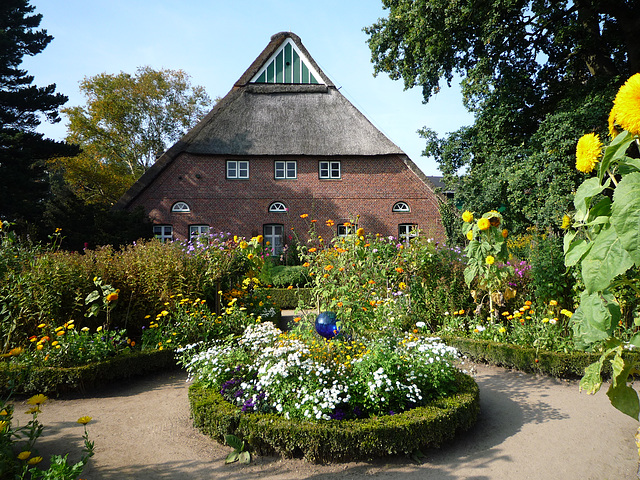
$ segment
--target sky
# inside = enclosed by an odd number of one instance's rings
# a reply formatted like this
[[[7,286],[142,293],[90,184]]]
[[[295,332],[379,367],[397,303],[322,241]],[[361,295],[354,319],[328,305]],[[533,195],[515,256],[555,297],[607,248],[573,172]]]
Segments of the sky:
[[[433,129],[441,136],[473,123],[473,117],[463,107],[459,86],[444,87],[424,105],[420,87],[405,91],[402,80],[393,81],[384,72],[375,77],[366,35],[362,30],[387,14],[380,0],[326,0],[322,2],[302,0],[246,0],[242,2],[213,0],[32,0],[30,4],[43,16],[40,26],[55,38],[41,54],[24,58],[22,67],[35,77],[34,84],[41,87],[55,82],[58,92],[70,97],[65,107],[86,105],[86,98],[80,93],[79,84],[84,78],[100,74],[134,73],[138,67],[149,66],[154,69],[184,70],[190,77],[192,85],[203,86],[211,98],[224,96],[267,45],[272,35],[282,31],[290,31],[298,35],[312,57],[345,97],[419,166],[426,175],[440,175],[436,161],[421,155],[426,145],[416,132],[424,126]],[[67,131],[64,116],[62,122],[54,125],[44,123],[38,130],[50,138],[63,141]]]

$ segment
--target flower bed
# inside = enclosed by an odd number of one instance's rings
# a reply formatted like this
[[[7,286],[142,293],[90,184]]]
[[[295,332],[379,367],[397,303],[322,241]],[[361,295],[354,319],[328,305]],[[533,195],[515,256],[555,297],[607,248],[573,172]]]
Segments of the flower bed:
[[[205,434],[219,441],[223,440],[225,434],[232,434],[244,439],[258,454],[277,454],[287,457],[302,457],[311,462],[346,461],[360,459],[367,459],[396,454],[409,454],[428,447],[437,447],[454,436],[469,429],[475,424],[479,410],[479,388],[472,378],[459,372],[455,372],[457,392],[446,397],[435,399],[423,406],[398,414],[373,417],[363,419],[316,421],[288,419],[276,414],[242,412],[242,407],[230,404],[215,389],[205,388],[200,382],[190,386],[189,399],[194,425]]]

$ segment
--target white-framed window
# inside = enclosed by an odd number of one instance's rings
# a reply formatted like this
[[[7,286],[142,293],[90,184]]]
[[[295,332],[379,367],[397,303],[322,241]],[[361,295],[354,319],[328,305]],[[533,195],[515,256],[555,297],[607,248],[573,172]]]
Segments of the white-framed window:
[[[190,225],[189,228],[189,238],[193,238],[204,234],[209,234],[210,229],[209,225],[208,225],[202,224],[204,225]]]
[[[190,207],[187,203],[182,201],[178,201],[172,206],[171,211],[177,213],[187,213],[191,212]]]
[[[417,236],[417,228],[418,228],[417,224],[406,223],[398,225],[398,238],[402,241],[407,241]]]
[[[226,165],[226,179],[249,179],[249,161],[227,160]]]
[[[154,236],[163,242],[169,241],[169,242],[173,240],[173,229],[172,225],[154,225],[153,230]]]
[[[284,238],[283,233],[284,233],[284,229],[283,225],[279,224],[266,224],[263,226],[264,248],[272,255],[278,255],[283,251],[284,241],[283,243]]]
[[[279,201],[276,201],[270,204],[268,211],[271,213],[286,213],[288,210],[285,204],[284,203]]]
[[[337,235],[340,236],[346,236],[351,234],[355,234],[355,233],[358,228],[357,224],[354,224],[350,222],[343,222],[345,223],[338,224],[337,227]]]
[[[396,213],[406,213],[410,212],[410,208],[408,204],[407,203],[403,201],[399,201],[394,204],[392,208],[392,211]]]
[[[294,159],[294,161],[274,161],[274,173],[275,179],[297,179],[297,163]]]
[[[340,161],[319,161],[319,179],[341,179],[341,166]]]

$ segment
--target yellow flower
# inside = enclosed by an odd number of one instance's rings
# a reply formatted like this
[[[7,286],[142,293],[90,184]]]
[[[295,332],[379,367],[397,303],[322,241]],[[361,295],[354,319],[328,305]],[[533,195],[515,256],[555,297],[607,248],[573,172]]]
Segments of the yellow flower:
[[[486,257],[486,263],[489,265],[493,265],[495,261],[495,258],[492,256],[490,255]]]
[[[562,222],[561,229],[568,229],[571,224],[571,218],[567,215],[565,214],[563,217]]]
[[[27,400],[27,404],[32,405],[37,405],[44,404],[48,399],[49,398],[42,394],[38,394],[33,396]]]
[[[23,351],[23,348],[21,347],[15,347],[9,351],[9,355],[12,356],[16,356],[20,355]]]
[[[39,456],[37,456],[30,459],[29,459],[27,463],[30,465],[35,465],[39,463],[43,460],[43,457]]]
[[[482,218],[478,220],[478,228],[483,231],[489,229],[490,225],[490,223],[489,219],[485,218]]]
[[[506,328],[502,326],[503,327],[500,327],[498,331],[500,332],[498,333],[504,333],[506,332]]]
[[[63,330],[59,331],[58,331],[56,335],[59,336],[63,336],[65,333],[65,331]]]
[[[471,230],[469,230],[466,235],[467,239],[470,241],[474,240],[473,239],[473,231]]]
[[[407,286],[404,282],[400,282],[398,285],[398,286],[400,290],[404,290]]]
[[[252,253],[251,253],[247,255],[247,258],[250,260],[254,258],[254,254]]]
[[[301,317],[296,317],[293,319],[295,323],[299,322],[301,319]]]
[[[5,428],[9,425],[9,422],[5,421],[0,421],[0,433],[4,432]]]
[[[113,301],[118,300],[118,294],[117,292],[113,292],[109,294],[108,294],[106,298],[106,301],[110,302]]]
[[[264,239],[263,235],[258,235],[257,237],[257,241],[258,243],[262,243],[263,239]]]
[[[503,229],[502,232],[502,236],[503,238],[507,238],[508,234],[508,230],[507,229]]]
[[[364,236],[365,232],[363,228],[359,228],[358,230],[357,228],[356,235],[359,236]]]
[[[38,325],[37,328],[44,328],[47,326],[43,323],[42,323]]]
[[[25,460],[30,457],[31,453],[30,451],[23,451],[17,455],[17,458],[20,460]]]
[[[334,225],[335,224],[333,220],[328,220],[325,222],[328,227],[330,227]]]
[[[293,286],[291,285],[287,287],[288,290],[292,290],[293,288]]]
[[[312,253],[316,252],[317,249],[314,247],[313,247],[309,249],[309,252]]]
[[[582,136],[579,140],[576,149],[576,169],[584,173],[590,173],[594,169],[596,164],[602,155],[602,148],[603,146],[598,135],[594,133],[590,133]]]
[[[615,122],[624,129],[635,135],[640,135],[640,74],[635,74],[627,80],[625,84],[620,88],[615,98],[613,110],[615,110]]]
[[[543,318],[542,322],[544,323],[548,323],[550,319],[546,317],[544,318]]]
[[[473,218],[473,213],[467,210],[462,214],[462,218],[464,222],[470,223],[473,221],[474,217]]]
[[[44,348],[42,344],[38,344],[36,347],[37,350],[42,350]]]
[[[328,265],[324,267],[324,270],[329,271],[333,269],[334,268],[333,265]]]
[[[77,421],[77,423],[84,425],[88,424],[92,419],[92,417],[88,416],[82,416],[84,417],[80,417]]]
[[[549,305],[554,306],[558,305],[558,302],[555,300],[550,300],[549,303]]]
[[[242,249],[246,249],[248,247],[248,243],[244,240],[240,242],[239,247]]]
[[[59,342],[57,341],[53,341],[51,344],[51,346],[55,346],[58,345]]]
[[[306,214],[302,214],[301,213],[300,218],[304,218],[303,219],[308,217],[308,214],[304,213]]]

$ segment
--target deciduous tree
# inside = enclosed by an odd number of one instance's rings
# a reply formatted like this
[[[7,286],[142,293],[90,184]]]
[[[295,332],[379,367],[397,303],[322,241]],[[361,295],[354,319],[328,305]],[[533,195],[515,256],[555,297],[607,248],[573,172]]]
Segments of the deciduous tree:
[[[157,157],[195,125],[208,111],[211,101],[203,87],[191,85],[189,76],[181,70],[155,70],[149,67],[140,67],[134,75],[122,72],[118,74],[102,74],[85,78],[79,85],[87,100],[86,105],[62,109],[69,120],[67,141],[79,144],[83,151],[76,157],[57,159],[56,164],[63,172],[65,180],[76,194],[90,203],[114,203],[139,176],[154,163]]]
[[[457,191],[457,198],[469,209],[480,211],[502,207],[510,225],[517,230],[532,224],[543,226],[557,225],[580,178],[573,168],[575,142],[585,132],[601,129],[616,88],[630,73],[640,71],[640,38],[636,33],[640,27],[640,4],[623,0],[538,1],[534,0],[382,0],[389,15],[367,28],[375,73],[386,72],[394,79],[402,79],[406,88],[421,86],[425,102],[445,84],[450,84],[456,74],[462,77],[462,91],[465,105],[475,116],[475,123],[440,139],[428,128],[421,131],[427,140],[425,154],[434,156],[439,162],[447,183]]]

